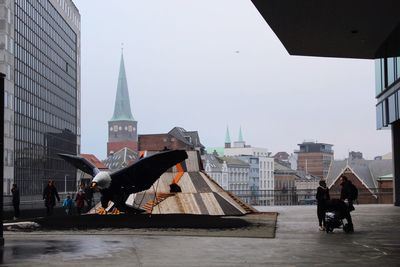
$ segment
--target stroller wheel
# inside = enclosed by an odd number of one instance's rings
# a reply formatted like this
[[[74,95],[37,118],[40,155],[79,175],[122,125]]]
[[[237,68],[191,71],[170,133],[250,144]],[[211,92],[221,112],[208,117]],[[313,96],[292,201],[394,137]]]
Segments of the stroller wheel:
[[[326,226],[326,233],[328,233],[333,232],[333,228],[329,226]]]

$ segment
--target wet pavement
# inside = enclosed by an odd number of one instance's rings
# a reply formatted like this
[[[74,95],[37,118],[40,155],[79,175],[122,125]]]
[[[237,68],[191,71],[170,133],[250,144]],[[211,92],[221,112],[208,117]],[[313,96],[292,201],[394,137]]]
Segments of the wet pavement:
[[[247,238],[176,236],[171,231],[171,236],[145,235],[132,234],[129,229],[121,230],[72,231],[24,232],[5,232],[5,246],[2,256],[2,261],[4,266],[128,266],[361,266],[400,266],[400,208],[388,205],[359,205],[352,214],[356,233],[348,234],[337,228],[331,235],[317,230],[316,206],[297,206],[263,207],[261,211],[279,211],[276,238]]]

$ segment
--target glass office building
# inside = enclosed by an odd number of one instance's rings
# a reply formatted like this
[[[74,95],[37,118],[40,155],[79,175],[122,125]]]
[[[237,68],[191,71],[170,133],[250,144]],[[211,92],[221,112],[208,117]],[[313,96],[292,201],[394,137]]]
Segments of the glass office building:
[[[386,57],[384,58],[376,59],[375,62],[376,92],[376,96],[378,100],[378,103],[376,107],[377,111],[377,128],[380,129],[387,127],[394,122],[399,119],[399,91],[400,65],[400,57]]]
[[[9,195],[12,182],[19,184],[21,195],[40,195],[49,178],[55,180],[59,191],[70,191],[76,189],[76,170],[58,157],[57,153],[78,154],[80,149],[80,17],[79,12],[71,0],[17,0],[4,2],[7,24],[4,28],[0,28],[4,43],[4,52],[6,59],[0,66],[6,73],[5,94],[5,157],[4,192]]]

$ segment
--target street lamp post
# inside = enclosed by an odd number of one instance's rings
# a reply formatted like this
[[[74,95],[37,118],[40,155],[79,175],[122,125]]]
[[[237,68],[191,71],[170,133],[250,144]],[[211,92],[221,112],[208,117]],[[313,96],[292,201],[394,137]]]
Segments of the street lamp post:
[[[67,177],[70,175],[66,174],[65,173],[64,180],[64,193],[68,192],[67,191],[66,188],[67,190]]]
[[[4,172],[4,160],[3,162],[4,154],[4,91],[5,93],[4,82],[5,74],[1,73],[0,74],[0,147],[0,157],[1,161],[0,164],[0,247],[4,247],[3,226],[3,192]]]

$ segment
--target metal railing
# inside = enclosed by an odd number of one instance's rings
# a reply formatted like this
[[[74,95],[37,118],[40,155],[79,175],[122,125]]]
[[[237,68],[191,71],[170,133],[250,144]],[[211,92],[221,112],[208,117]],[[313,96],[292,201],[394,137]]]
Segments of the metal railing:
[[[316,197],[317,189],[303,189],[289,188],[291,189],[275,190],[231,190],[229,191],[238,197],[248,204],[256,206],[290,205],[316,205]],[[393,204],[393,189],[389,188],[375,188],[370,190],[365,189],[359,190],[357,203],[361,204]],[[336,198],[340,198],[340,191],[331,191],[330,194],[331,199]]]
[[[278,190],[231,190],[229,191],[249,205],[259,206],[288,205],[316,205],[316,189],[305,190],[301,190],[294,188]],[[359,190],[358,197],[358,203],[363,204],[393,204],[393,189],[390,188],[386,189],[380,189],[376,188],[369,190]],[[44,207],[44,203],[41,195],[37,195],[33,196],[21,196],[20,207],[22,209],[31,209]],[[11,196],[4,196],[4,210],[13,210]],[[340,198],[340,191],[330,191],[330,198]],[[97,204],[100,198],[100,194],[94,194],[94,200]],[[61,201],[65,198],[67,193],[59,193]],[[72,192],[69,194],[73,195],[77,192]]]

